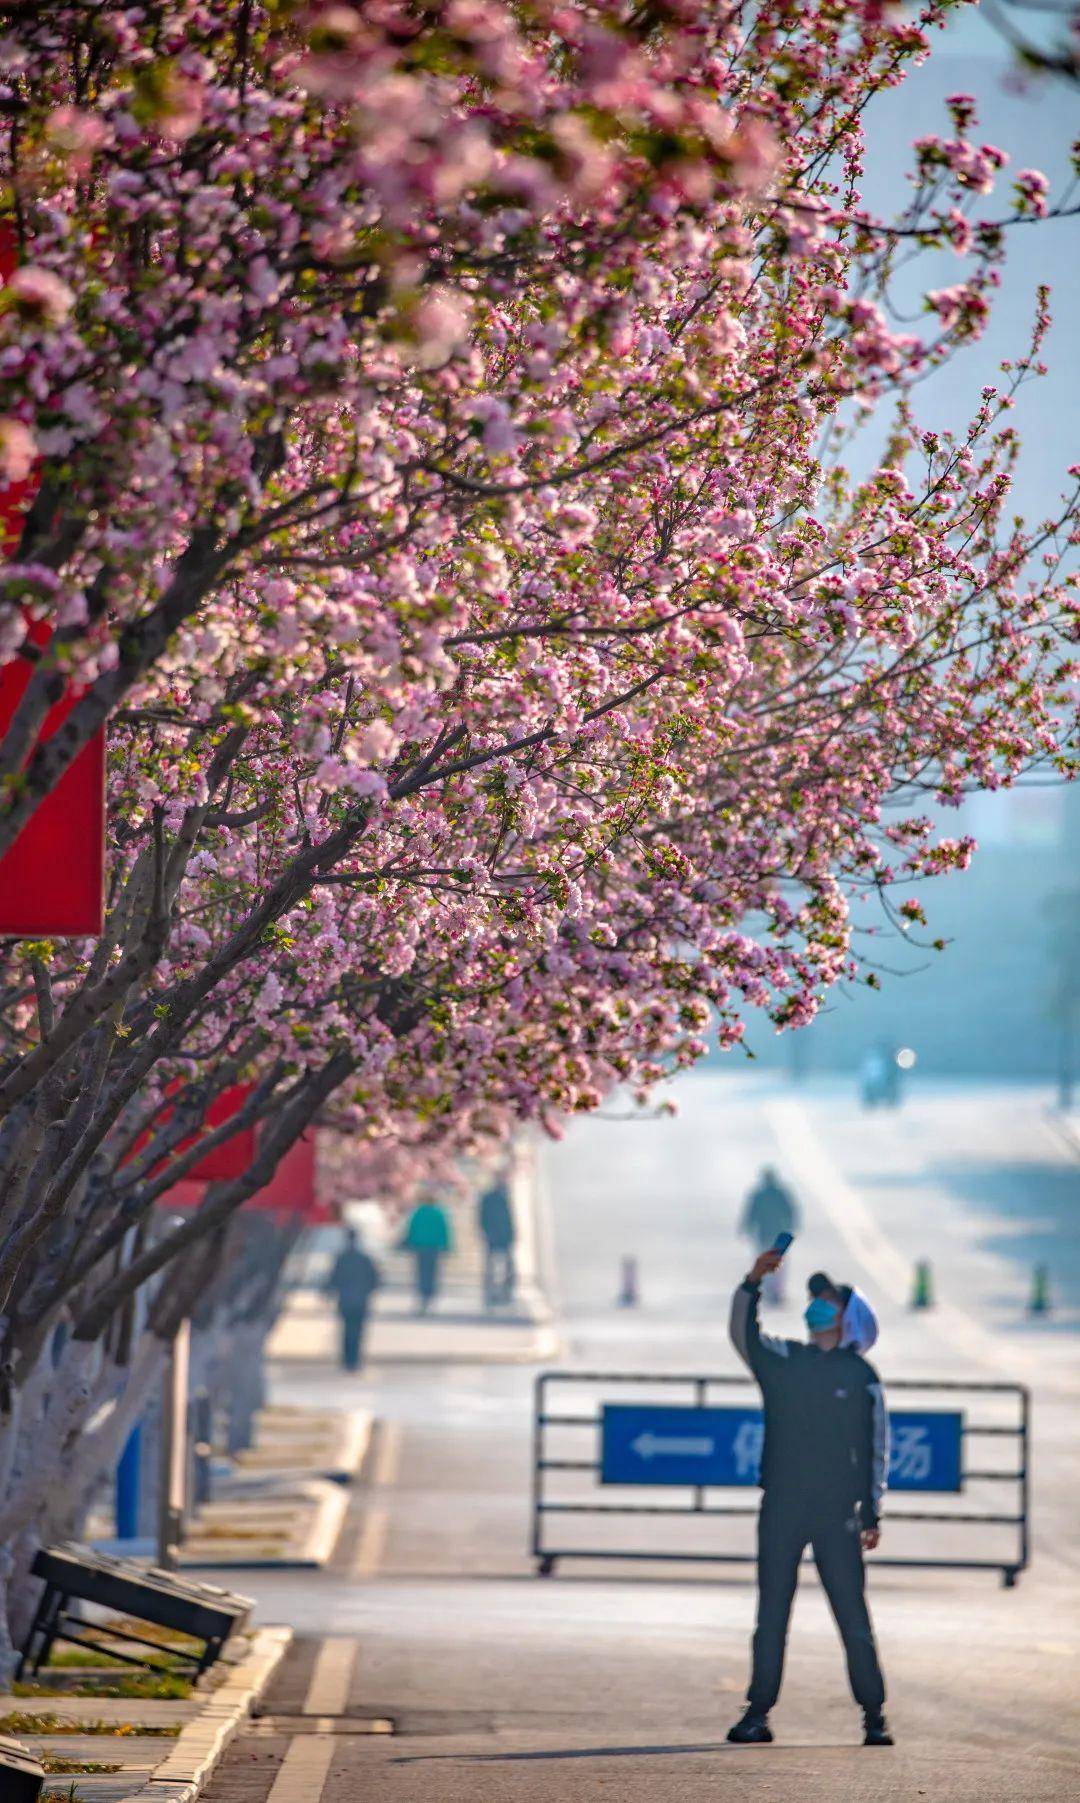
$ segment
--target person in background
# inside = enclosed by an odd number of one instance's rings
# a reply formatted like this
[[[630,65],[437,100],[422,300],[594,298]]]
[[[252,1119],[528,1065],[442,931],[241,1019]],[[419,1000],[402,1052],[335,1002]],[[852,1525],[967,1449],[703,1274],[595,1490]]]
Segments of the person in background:
[[[841,1347],[848,1347],[864,1356],[875,1344],[879,1336],[879,1326],[875,1311],[867,1299],[855,1286],[843,1284],[837,1285],[823,1272],[816,1272],[808,1280],[809,1298],[822,1297],[841,1311]]]
[[[760,1745],[774,1739],[767,1719],[780,1691],[788,1624],[803,1551],[810,1543],[818,1573],[843,1640],[851,1689],[864,1717],[864,1745],[892,1746],[884,1714],[885,1690],[865,1593],[863,1552],[879,1545],[881,1501],[887,1477],[889,1433],[884,1389],[876,1372],[856,1351],[841,1346],[841,1312],[836,1304],[816,1295],[804,1313],[810,1343],[764,1335],[757,1320],[761,1278],[781,1260],[778,1251],[763,1250],[732,1297],[729,1330],[733,1346],[761,1387],[764,1410],[764,1438],[759,1481],[763,1492],[758,1527],[758,1603],[746,1713],[728,1732],[729,1742]]]
[[[449,1216],[442,1206],[429,1198],[416,1206],[410,1216],[400,1245],[414,1254],[415,1286],[419,1312],[427,1313],[439,1292],[442,1257],[453,1250],[453,1238]]]
[[[800,1212],[792,1192],[782,1183],[773,1167],[763,1167],[760,1178],[747,1198],[738,1231],[750,1240],[753,1253],[757,1253],[772,1245],[780,1232],[797,1233],[800,1222]],[[765,1300],[777,1304],[783,1301],[782,1266],[778,1265],[769,1269],[765,1290]]]
[[[515,1282],[514,1252],[515,1228],[507,1176],[503,1172],[480,1195],[477,1207],[477,1222],[485,1244],[484,1295],[485,1306],[489,1309],[512,1300]]]
[[[901,1099],[900,1071],[894,1047],[880,1041],[866,1053],[861,1061],[859,1073],[860,1098],[863,1106],[868,1109],[878,1106],[897,1107]]]
[[[355,1229],[347,1228],[345,1238],[345,1244],[335,1261],[326,1284],[327,1291],[335,1296],[342,1326],[341,1363],[345,1370],[355,1372],[361,1368],[364,1332],[371,1299],[380,1284],[380,1273],[375,1261],[363,1250]]]

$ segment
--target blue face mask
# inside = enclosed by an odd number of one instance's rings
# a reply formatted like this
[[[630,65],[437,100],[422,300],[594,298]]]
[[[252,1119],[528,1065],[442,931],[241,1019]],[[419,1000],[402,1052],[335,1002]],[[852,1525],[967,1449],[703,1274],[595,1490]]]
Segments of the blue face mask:
[[[813,1332],[824,1332],[839,1324],[839,1311],[833,1303],[820,1296],[812,1299],[805,1311],[804,1317],[807,1327]]]

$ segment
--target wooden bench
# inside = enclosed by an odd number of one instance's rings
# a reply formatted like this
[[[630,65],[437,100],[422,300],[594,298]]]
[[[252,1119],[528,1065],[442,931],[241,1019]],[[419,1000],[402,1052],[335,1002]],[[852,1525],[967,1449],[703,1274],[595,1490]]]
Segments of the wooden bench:
[[[162,1645],[126,1628],[121,1631],[95,1622],[93,1639],[77,1630],[87,1626],[85,1619],[71,1611],[72,1602],[86,1603],[186,1635],[204,1644],[200,1655],[179,1647],[168,1649],[171,1657],[191,1666],[197,1676],[214,1664],[229,1636],[248,1621],[253,1600],[174,1572],[150,1568],[74,1543],[64,1543],[39,1551],[30,1570],[44,1581],[44,1588],[22,1652],[16,1676],[20,1679],[28,1665],[36,1675],[57,1640],[110,1653],[112,1657],[136,1666],[150,1666],[155,1662],[118,1649],[130,1642],[162,1654]]]
[[[36,1803],[44,1784],[44,1769],[37,1757],[18,1741],[0,1737],[0,1794],[6,1803]]]

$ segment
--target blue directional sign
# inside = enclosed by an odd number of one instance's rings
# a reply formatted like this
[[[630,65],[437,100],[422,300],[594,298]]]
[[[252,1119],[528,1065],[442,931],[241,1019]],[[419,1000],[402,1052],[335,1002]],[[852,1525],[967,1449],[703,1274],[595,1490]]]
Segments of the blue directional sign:
[[[892,1491],[912,1490],[942,1492],[959,1492],[962,1488],[962,1454],[963,1412],[941,1411],[898,1411],[890,1414],[890,1455],[888,1485]]]
[[[605,1404],[601,1416],[601,1483],[729,1487],[754,1485],[758,1480],[764,1429],[761,1408]],[[889,1489],[952,1492],[962,1489],[962,1413],[937,1411],[900,1411],[891,1415]]]
[[[709,1407],[630,1405],[614,1404],[602,1408],[601,1482],[624,1484],[666,1484],[728,1486],[757,1483],[763,1432],[761,1409],[753,1407]]]

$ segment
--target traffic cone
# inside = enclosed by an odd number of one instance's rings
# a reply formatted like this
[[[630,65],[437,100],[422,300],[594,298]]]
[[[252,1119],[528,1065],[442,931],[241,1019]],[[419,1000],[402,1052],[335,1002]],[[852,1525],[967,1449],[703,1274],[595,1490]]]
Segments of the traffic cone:
[[[1044,1265],[1037,1265],[1033,1272],[1032,1292],[1029,1305],[1029,1313],[1040,1314],[1049,1312],[1051,1305],[1050,1301],[1048,1268]]]
[[[929,1261],[921,1260],[915,1264],[911,1305],[912,1309],[925,1309],[933,1306],[933,1293],[931,1267]]]
[[[617,1305],[624,1308],[637,1306],[639,1302],[638,1277],[638,1265],[636,1257],[626,1256],[622,1259],[621,1270],[621,1285],[617,1300]]]

